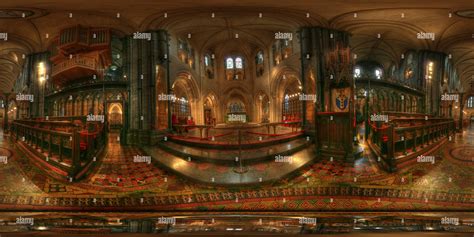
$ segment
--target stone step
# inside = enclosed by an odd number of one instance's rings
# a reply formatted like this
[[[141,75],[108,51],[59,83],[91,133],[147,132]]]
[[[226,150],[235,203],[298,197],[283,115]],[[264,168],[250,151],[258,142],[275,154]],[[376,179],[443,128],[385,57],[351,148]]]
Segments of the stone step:
[[[225,150],[205,148],[198,148],[191,146],[182,144],[172,141],[168,141],[159,143],[158,146],[162,149],[185,160],[219,164],[232,166],[242,162],[246,164],[253,164],[270,160],[274,160],[278,158],[278,156],[289,156],[309,146],[313,142],[304,138],[298,138],[287,142],[275,144],[265,147],[241,150],[237,149],[229,149]]]

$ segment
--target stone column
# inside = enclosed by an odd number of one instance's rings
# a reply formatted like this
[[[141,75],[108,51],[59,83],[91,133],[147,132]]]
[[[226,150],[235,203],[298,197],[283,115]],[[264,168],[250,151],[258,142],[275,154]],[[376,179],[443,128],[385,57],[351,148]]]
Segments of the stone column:
[[[167,32],[162,30],[150,32],[152,39],[135,39],[131,36],[124,39],[125,49],[126,49],[125,72],[128,76],[129,80],[129,95],[128,118],[127,139],[129,143],[150,143],[153,138],[155,132],[156,116],[156,91],[157,65],[163,65],[167,63],[168,56]]]
[[[300,29],[302,82],[303,92],[306,93],[308,89],[306,70],[310,67],[315,69],[316,85],[314,89],[317,96],[317,102],[314,107],[315,121],[315,127],[314,136],[318,137],[318,130],[317,126],[318,122],[318,117],[317,112],[336,112],[335,108],[332,108],[331,93],[332,89],[337,88],[350,88],[350,95],[347,96],[349,100],[349,111],[347,119],[341,120],[346,122],[346,127],[353,128],[352,122],[355,118],[354,111],[354,84],[352,74],[352,58],[350,54],[349,41],[349,33],[342,31],[331,29],[316,27],[304,27]],[[348,132],[351,139],[345,142],[347,156],[345,161],[352,161],[352,138],[355,133],[354,129],[350,129]],[[307,110],[304,107],[303,111]]]

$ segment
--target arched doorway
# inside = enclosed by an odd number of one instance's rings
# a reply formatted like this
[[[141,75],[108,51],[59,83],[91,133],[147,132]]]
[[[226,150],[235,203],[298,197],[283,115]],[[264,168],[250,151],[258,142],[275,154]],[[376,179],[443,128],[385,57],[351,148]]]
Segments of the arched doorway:
[[[190,97],[187,95],[186,90],[182,84],[179,83],[175,84],[175,85],[173,89],[174,93],[174,97],[172,100],[171,105],[172,123],[175,124],[187,124],[189,120],[190,121],[193,121],[194,119],[192,116],[191,109],[192,109],[190,101]]]
[[[259,121],[254,121],[256,117],[253,116],[255,111],[252,110],[253,103],[254,97],[249,93],[247,88],[240,86],[236,86],[228,88],[221,93],[226,97],[219,99],[222,101],[220,114],[223,116],[218,115],[217,122],[220,123],[227,123],[231,122],[234,123],[238,123],[257,122]]]
[[[203,124],[201,112],[197,104],[199,96],[199,91],[193,78],[189,73],[181,73],[178,77],[174,82],[172,86],[172,95],[170,95],[171,105],[170,109],[171,111],[171,120],[172,124]]]
[[[263,92],[260,92],[257,96],[256,103],[257,107],[256,112],[257,110],[257,121],[262,122],[260,123],[265,123],[270,121],[270,99],[268,95]]]
[[[123,113],[122,104],[118,102],[113,102],[115,103],[110,103],[108,109],[108,119],[109,129],[112,130],[117,129],[121,129],[123,126]]]
[[[217,108],[217,104],[216,97],[214,94],[210,94],[205,98],[203,106],[204,108],[204,123],[207,125],[214,125],[216,124]]]
[[[272,80],[271,91],[273,91],[271,101],[272,99],[272,108],[271,116],[275,122],[282,121],[289,121],[291,116],[292,121],[303,120],[303,104],[300,98],[302,95],[302,85],[300,80],[296,71],[290,68],[283,68],[280,72],[276,74],[275,78]]]
[[[298,79],[294,78],[294,79],[288,82],[286,86],[283,94],[283,98],[281,106],[282,106],[282,116],[281,118],[283,122],[290,121],[288,122],[295,121],[301,121],[302,117],[302,100],[300,100],[301,90],[301,85]]]

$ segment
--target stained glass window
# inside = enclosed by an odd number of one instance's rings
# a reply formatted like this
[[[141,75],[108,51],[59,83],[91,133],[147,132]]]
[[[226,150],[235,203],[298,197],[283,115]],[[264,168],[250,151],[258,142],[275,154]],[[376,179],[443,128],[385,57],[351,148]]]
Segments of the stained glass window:
[[[355,68],[354,73],[354,77],[356,78],[360,78],[361,74],[361,69],[359,68]]]
[[[375,71],[375,75],[377,79],[381,79],[382,74],[380,69],[376,69]]]
[[[232,58],[227,58],[226,61],[226,68],[229,69],[233,69],[234,67],[234,63]]]
[[[469,97],[467,104],[467,107],[470,108],[474,108],[474,96],[470,96],[472,97]]]
[[[209,66],[209,57],[207,54],[204,58],[204,60],[205,66]]]
[[[239,57],[238,56],[235,60],[236,68],[238,69],[242,69],[243,67],[243,63],[241,58]]]

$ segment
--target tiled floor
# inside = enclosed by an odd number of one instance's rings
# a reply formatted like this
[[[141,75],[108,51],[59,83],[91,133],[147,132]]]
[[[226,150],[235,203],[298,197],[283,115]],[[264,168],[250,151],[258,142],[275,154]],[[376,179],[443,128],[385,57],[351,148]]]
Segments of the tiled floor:
[[[120,145],[116,138],[119,134],[111,133],[109,135],[109,142],[107,146],[107,152],[98,171],[89,178],[89,184],[102,188],[109,188],[118,187],[123,188],[118,190],[122,191],[129,188],[133,191],[142,190],[147,186],[151,184],[160,182],[165,175],[163,171],[155,167],[153,164],[145,162],[137,162],[134,159],[135,156],[147,156],[144,151],[137,147]]]
[[[434,155],[438,157],[435,164],[427,163],[418,163],[406,170],[391,174],[379,169],[369,152],[351,167],[336,161],[319,161],[297,172],[294,177],[282,179],[269,184],[250,186],[228,187],[197,183],[166,172],[159,166],[133,162],[133,155],[145,155],[145,151],[133,146],[123,146],[113,139],[109,139],[108,152],[97,172],[88,179],[77,183],[67,183],[50,178],[24,158],[8,140],[7,136],[0,134],[0,154],[9,156],[7,164],[0,163],[0,208],[37,208],[41,210],[47,208],[96,208],[113,207],[134,210],[138,208],[161,210],[201,210],[205,209],[224,210],[291,210],[295,209],[334,210],[348,209],[355,210],[403,210],[474,209],[474,163],[467,158],[474,147],[474,126],[458,134],[454,142],[449,142]],[[170,156],[169,166],[189,166],[188,170],[201,177],[212,175],[228,177],[238,174],[230,169],[213,169],[207,164],[196,165],[184,162],[170,162],[174,158]],[[276,163],[258,165],[253,168],[269,176],[280,173],[281,169]],[[436,202],[431,199],[441,200]]]

